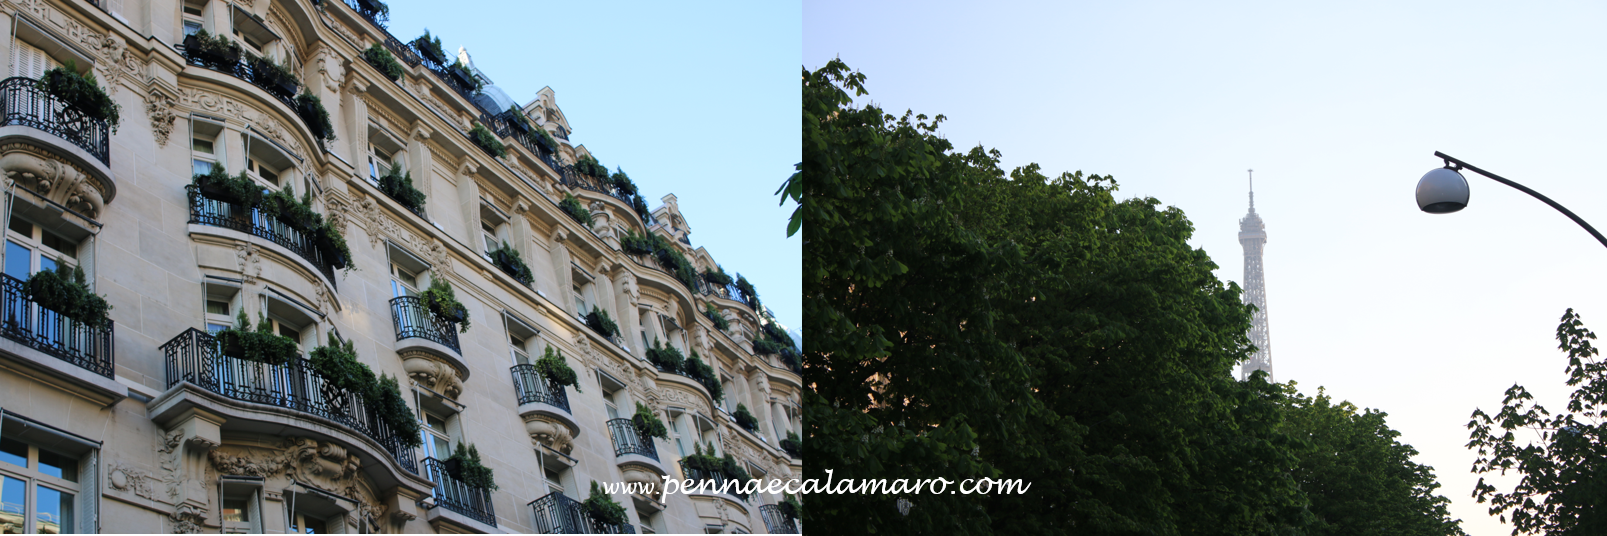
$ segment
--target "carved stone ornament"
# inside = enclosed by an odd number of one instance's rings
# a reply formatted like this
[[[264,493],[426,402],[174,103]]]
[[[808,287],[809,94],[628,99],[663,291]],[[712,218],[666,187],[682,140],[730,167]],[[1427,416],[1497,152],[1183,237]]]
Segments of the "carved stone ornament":
[[[455,399],[462,393],[463,385],[456,368],[425,352],[416,350],[400,352],[399,356],[404,362],[404,368],[412,380],[431,390],[451,398]]]
[[[201,532],[201,527],[205,522],[205,509],[189,504],[179,504],[169,516],[170,520],[173,524],[172,534],[195,534]]]
[[[173,110],[177,105],[175,98],[168,95],[157,87],[152,87],[145,97],[146,109],[154,135],[159,147],[163,147],[167,144],[173,129],[173,124],[177,117]]]
[[[151,483],[155,478],[146,471],[119,461],[114,461],[108,466],[107,481],[112,489],[130,493],[151,500],[160,500],[153,491]]]
[[[358,500],[360,514],[365,517],[382,518],[386,508],[377,498],[376,487],[360,470],[362,463],[361,458],[338,443],[291,436],[286,438],[278,447],[249,446],[225,444],[208,453],[210,470],[217,475],[238,475],[262,477],[270,483],[269,488],[288,486],[291,480]]]
[[[538,415],[527,417],[526,424],[526,430],[532,440],[568,455],[573,451],[573,436],[568,426],[546,417]]]
[[[236,257],[243,284],[253,284],[261,274],[262,268],[261,264],[262,256],[259,247],[251,242],[242,242],[235,245]]]
[[[424,237],[407,230],[398,222],[382,211],[373,197],[354,192],[357,199],[355,213],[367,226],[367,232],[371,247],[378,247],[382,237],[387,237],[417,253],[431,263],[431,270],[438,274],[453,272],[451,250],[434,237]]]
[[[300,138],[289,134],[290,130],[271,114],[262,111],[251,105],[201,89],[181,86],[177,100],[181,106],[215,116],[237,119],[251,125],[270,138],[288,147],[299,156],[309,154]]]
[[[109,190],[108,186],[79,168],[32,144],[17,142],[0,146],[0,166],[8,179],[43,195],[48,199],[93,218],[98,218],[105,204],[105,195]]]

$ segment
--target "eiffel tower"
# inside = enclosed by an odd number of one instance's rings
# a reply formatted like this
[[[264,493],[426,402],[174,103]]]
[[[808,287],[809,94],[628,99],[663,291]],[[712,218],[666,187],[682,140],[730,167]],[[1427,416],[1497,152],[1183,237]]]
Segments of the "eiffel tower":
[[[1273,371],[1270,347],[1270,336],[1268,324],[1265,284],[1263,270],[1263,251],[1266,240],[1265,224],[1254,209],[1253,182],[1253,168],[1250,172],[1249,212],[1240,222],[1239,240],[1244,249],[1244,302],[1256,306],[1249,333],[1251,342],[1257,349],[1241,367],[1241,378],[1247,378],[1256,370],[1265,370],[1271,382]]]

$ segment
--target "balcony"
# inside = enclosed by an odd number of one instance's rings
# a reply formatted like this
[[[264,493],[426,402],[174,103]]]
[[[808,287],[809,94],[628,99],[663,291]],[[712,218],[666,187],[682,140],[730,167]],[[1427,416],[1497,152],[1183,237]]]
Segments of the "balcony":
[[[786,516],[781,510],[780,505],[764,505],[760,507],[760,512],[768,532],[772,534],[801,534],[801,529],[796,518]]]
[[[449,349],[457,355],[461,355],[456,322],[451,322],[441,318],[430,311],[418,296],[401,296],[390,300],[397,340],[402,341],[409,339],[421,339],[435,343]]]
[[[113,326],[94,327],[67,319],[30,301],[25,282],[5,274],[0,274],[0,306],[4,312],[3,322],[0,322],[0,335],[82,369],[109,379],[114,376]]]
[[[553,449],[566,454],[572,451],[573,441],[581,432],[581,428],[572,415],[565,388],[547,379],[532,364],[519,364],[510,368],[519,406],[518,411],[525,424],[527,433],[537,441]]]
[[[635,534],[635,527],[627,523],[620,525],[608,525],[597,522],[585,508],[583,504],[558,492],[554,492],[529,503],[534,512],[535,525],[534,532],[541,534]]]
[[[719,494],[744,503],[748,503],[751,497],[741,494],[740,488],[748,483],[732,479],[720,472],[694,468],[688,466],[685,459],[679,462],[683,478],[697,482],[695,491],[688,490],[689,493],[711,494]]]
[[[224,356],[216,338],[193,327],[159,347],[165,355],[166,386],[171,389],[185,382],[225,398],[289,410],[332,422],[375,442],[403,469],[416,475],[418,468],[413,449],[407,448],[364,402],[360,396],[332,388],[321,374],[311,369],[304,358],[281,365],[273,365]],[[169,396],[164,395],[163,400],[151,402],[160,408]],[[312,426],[302,424],[297,427],[318,430]],[[175,406],[171,412],[183,411]]]
[[[34,128],[54,135],[85,151],[102,165],[109,166],[109,126],[106,121],[90,118],[61,100],[39,89],[37,80],[24,77],[12,77],[0,82],[0,110],[4,114],[0,121],[0,126],[20,125]]]
[[[659,459],[656,451],[656,447],[651,437],[642,436],[630,418],[618,418],[607,421],[607,425],[612,436],[616,457],[623,457],[629,455],[637,455],[651,459],[656,463]]]
[[[239,205],[205,198],[198,193],[192,185],[186,187],[190,201],[190,224],[194,224],[229,229],[264,239],[285,249],[308,262],[313,271],[323,275],[332,288],[336,287],[335,268],[322,254],[312,236],[298,231],[279,221],[273,216],[258,209],[246,209]]]
[[[432,457],[424,459],[425,476],[435,483],[432,493],[438,507],[443,508],[477,522],[493,527],[497,526],[490,492],[487,488],[472,487],[459,480],[448,472],[447,465],[444,461]]]

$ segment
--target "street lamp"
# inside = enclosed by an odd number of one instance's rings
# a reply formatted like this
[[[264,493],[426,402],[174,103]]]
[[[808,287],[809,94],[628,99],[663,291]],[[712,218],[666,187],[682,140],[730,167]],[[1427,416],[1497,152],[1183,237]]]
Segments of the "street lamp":
[[[1469,186],[1459,170],[1466,169],[1512,187],[1539,199],[1570,218],[1586,230],[1606,247],[1607,238],[1579,217],[1559,204],[1543,195],[1522,185],[1478,168],[1437,151],[1433,154],[1445,161],[1445,166],[1430,171],[1421,178],[1417,186],[1416,197],[1420,209],[1431,214],[1444,214],[1459,211],[1467,206],[1469,198]]]

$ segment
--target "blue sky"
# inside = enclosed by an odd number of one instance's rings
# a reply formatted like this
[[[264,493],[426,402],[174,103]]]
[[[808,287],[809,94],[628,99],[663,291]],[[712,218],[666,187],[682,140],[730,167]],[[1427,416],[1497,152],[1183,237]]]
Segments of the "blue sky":
[[[450,53],[466,46],[477,67],[518,103],[528,103],[541,88],[549,86],[574,129],[572,141],[586,146],[606,167],[626,170],[655,209],[664,195],[673,193],[692,228],[692,245],[706,247],[729,273],[740,272],[754,284],[763,302],[789,327],[801,328],[801,234],[787,239],[784,228],[793,208],[772,195],[800,161],[800,97],[797,60],[801,47],[801,5],[797,2],[699,2],[606,4],[594,2],[427,2],[391,0],[389,31],[405,42],[429,29]]]
[[[1508,386],[1522,383],[1553,413],[1566,410],[1565,361],[1553,336],[1559,318],[1569,306],[1580,312],[1588,328],[1607,329],[1607,250],[1562,214],[1515,190],[1470,174],[1470,207],[1452,215],[1424,215],[1412,199],[1417,179],[1441,163],[1431,155],[1439,150],[1547,194],[1601,229],[1607,226],[1607,168],[1594,162],[1607,137],[1607,79],[1603,70],[1607,8],[1593,3],[1385,2],[1306,3],[1266,2],[976,3],[812,1],[805,7],[803,65],[814,70],[836,56],[867,75],[871,99],[892,113],[946,114],[942,133],[962,149],[982,143],[1003,152],[1006,167],[1038,162],[1049,175],[1075,170],[1116,176],[1119,197],[1152,197],[1183,210],[1197,228],[1191,243],[1212,255],[1224,280],[1243,281],[1237,220],[1246,213],[1246,169],[1255,168],[1256,208],[1268,227],[1265,263],[1273,363],[1278,381],[1295,380],[1308,395],[1325,385],[1331,396],[1389,412],[1388,423],[1421,453],[1415,461],[1433,466],[1468,534],[1496,536],[1511,532],[1469,497],[1476,482],[1465,426],[1475,407],[1494,414]],[[1515,477],[1489,479],[1510,491]]]

